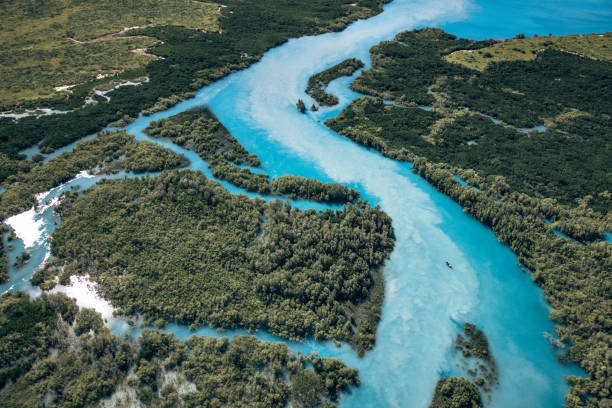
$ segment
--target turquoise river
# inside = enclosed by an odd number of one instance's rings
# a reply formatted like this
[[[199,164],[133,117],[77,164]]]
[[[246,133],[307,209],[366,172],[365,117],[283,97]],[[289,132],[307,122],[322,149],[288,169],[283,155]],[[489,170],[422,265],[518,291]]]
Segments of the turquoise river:
[[[460,36],[477,39],[511,37],[518,33],[546,35],[608,31],[612,25],[612,7],[607,0],[565,1],[542,0],[537,2],[481,0],[393,0],[379,16],[356,22],[341,32],[294,39],[266,53],[260,62],[198,91],[197,96],[166,111],[138,119],[126,128],[140,139],[149,139],[141,131],[153,120],[173,115],[195,106],[208,105],[228,129],[251,152],[259,156],[266,172],[272,176],[291,174],[343,183],[356,189],[374,205],[378,204],[392,217],[397,243],[385,269],[386,295],[375,348],[360,359],[349,346],[309,340],[295,344],[259,331],[256,335],[266,341],[284,341],[295,351],[337,357],[359,370],[362,385],[341,396],[341,407],[427,407],[439,376],[464,374],[452,352],[454,338],[466,320],[475,322],[487,335],[499,369],[499,385],[492,391],[487,407],[560,407],[568,390],[564,375],[585,375],[578,367],[559,364],[547,333],[554,333],[554,325],[548,320],[549,308],[541,291],[519,267],[516,256],[488,229],[462,211],[461,207],[411,172],[411,164],[396,162],[359,146],[327,129],[322,123],[325,118],[337,115],[357,94],[347,89],[352,77],[332,81],[328,90],[340,97],[340,105],[303,115],[294,108],[299,97],[309,105],[313,101],[303,93],[309,77],[347,58],[357,57],[369,63],[369,48],[403,30],[436,25]],[[10,269],[11,281],[0,287],[0,291],[21,289],[36,293],[27,280],[48,254],[48,237],[57,222],[51,202],[30,211],[30,226],[36,233],[32,242],[17,240],[10,254],[11,263],[26,245],[33,259],[20,270]],[[41,197],[42,204],[75,186],[92,187],[100,177],[79,177]],[[168,142],[153,140],[189,157],[192,167],[212,177],[205,163],[193,153]],[[241,330],[220,333],[207,327],[196,329],[195,334],[214,336],[244,334]],[[185,327],[171,324],[164,329],[184,338],[194,334]],[[118,334],[130,331],[124,321],[111,319],[109,323]],[[293,203],[302,208],[326,208],[319,204],[303,201]],[[226,183],[222,184],[233,192],[245,193]],[[453,270],[444,266],[447,260],[453,264]],[[55,153],[71,150],[73,144]],[[122,173],[111,177],[135,176]]]

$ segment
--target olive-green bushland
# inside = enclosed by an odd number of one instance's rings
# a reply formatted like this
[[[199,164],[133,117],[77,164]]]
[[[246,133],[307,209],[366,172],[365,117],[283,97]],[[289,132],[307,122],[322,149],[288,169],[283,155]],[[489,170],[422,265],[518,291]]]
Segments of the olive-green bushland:
[[[609,140],[612,134],[609,117],[612,66],[607,62],[564,52],[552,46],[539,51],[533,59],[490,62],[481,72],[448,62],[445,56],[464,50],[476,50],[493,45],[495,41],[479,42],[459,39],[435,28],[400,33],[395,40],[382,43],[372,48],[372,67],[355,81],[353,88],[379,98],[394,99],[398,107],[368,97],[356,100],[336,118],[326,122],[330,127],[354,141],[377,149],[389,157],[413,162],[414,170],[442,192],[462,205],[464,209],[493,230],[501,241],[509,245],[525,269],[542,288],[553,309],[549,317],[557,323],[558,340],[551,343],[565,347],[561,360],[579,364],[588,374],[586,378],[569,377],[571,388],[567,400],[570,407],[605,407],[610,405],[612,384],[609,350],[612,346],[610,331],[612,316],[612,245],[601,240],[604,229],[612,230],[612,179],[609,163],[612,152]],[[521,131],[520,127],[546,124],[546,131]],[[574,242],[554,234],[555,228],[580,242]],[[431,112],[420,109],[417,104],[432,104]],[[502,122],[496,123],[486,115],[497,117]]]
[[[255,173],[249,168],[237,166],[246,166],[261,168],[261,162],[255,154],[250,154],[230,133],[218,120],[208,108],[199,108],[175,115],[169,118],[152,122],[144,131],[149,135],[156,138],[164,138],[196,152],[212,168],[213,176],[227,181],[248,191],[266,194],[274,194],[289,197],[293,199],[305,199],[338,203],[356,201],[359,197],[359,193],[338,183],[324,183],[314,179],[310,179],[298,176],[284,175],[270,182],[267,174]]]
[[[351,76],[358,70],[364,67],[364,63],[360,60],[355,58],[350,58],[326,70],[314,75],[309,79],[306,93],[313,97],[316,102],[323,106],[332,106],[338,104],[338,98],[334,95],[326,93],[325,89],[329,84],[332,81],[343,76]]]
[[[140,313],[149,320],[176,321],[186,324],[208,325],[226,328],[244,327],[252,331],[261,328],[283,337],[297,340],[311,335],[318,339],[336,339],[349,342],[361,352],[373,346],[383,298],[382,264],[389,254],[394,243],[390,218],[378,208],[370,208],[363,202],[348,205],[337,211],[302,211],[279,201],[267,202],[232,194],[200,173],[185,170],[180,172],[165,172],[153,178],[102,181],[94,188],[81,195],[70,193],[57,209],[63,220],[52,235],[53,265],[65,266],[54,273],[64,276],[87,273],[98,283],[104,296],[128,315]]]
[[[437,384],[434,392],[434,396],[430,408],[482,408],[483,406],[478,390],[471,382],[464,378],[460,377],[441,378]]]
[[[62,294],[45,295],[31,301],[24,292],[5,293],[0,300],[0,397],[2,407],[27,408],[41,405],[68,408],[97,406],[103,399],[113,397],[116,402],[121,402],[131,395],[143,405],[150,407],[283,407],[290,403],[294,406],[318,407],[337,400],[344,389],[359,384],[357,372],[336,359],[323,359],[293,355],[285,345],[267,343],[250,336],[239,336],[232,339],[195,337],[181,342],[171,334],[145,329],[135,343],[121,340],[104,327],[100,315],[91,309],[78,309],[73,301]]]
[[[113,172],[121,170],[140,172],[157,171],[185,166],[188,162],[184,157],[176,154],[154,143],[146,141],[136,141],[133,136],[121,131],[119,132],[104,132],[89,140],[78,143],[75,149],[50,159],[47,163],[33,163],[15,175],[10,176],[2,183],[6,189],[0,196],[0,219],[17,214],[38,204],[34,195],[55,187],[75,177],[80,171],[95,169],[101,172]]]

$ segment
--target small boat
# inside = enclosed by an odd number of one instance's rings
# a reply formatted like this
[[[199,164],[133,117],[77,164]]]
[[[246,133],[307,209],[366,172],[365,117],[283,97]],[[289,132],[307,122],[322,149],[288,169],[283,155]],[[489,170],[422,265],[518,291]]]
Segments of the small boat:
[[[445,262],[447,267],[452,269],[452,265],[447,261]]]

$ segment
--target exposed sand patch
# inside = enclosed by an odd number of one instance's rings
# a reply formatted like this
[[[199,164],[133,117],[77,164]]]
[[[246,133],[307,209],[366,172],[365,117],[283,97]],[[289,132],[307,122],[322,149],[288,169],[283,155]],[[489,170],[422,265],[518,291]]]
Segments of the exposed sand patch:
[[[25,249],[30,248],[44,240],[44,222],[42,215],[47,209],[59,203],[59,197],[55,197],[44,203],[46,197],[57,190],[62,188],[68,183],[73,180],[81,178],[90,178],[95,176],[90,174],[86,171],[81,171],[75,178],[52,189],[35,195],[38,205],[26,211],[8,218],[4,222],[14,230],[16,236],[23,241]]]
[[[53,88],[53,89],[58,92],[66,91],[70,93],[71,93],[70,89],[76,86],[76,84],[72,84],[70,85],[57,86]]]
[[[53,290],[52,288],[51,293],[64,293],[69,297],[74,298],[79,308],[88,308],[93,309],[101,314],[104,320],[108,321],[113,318],[113,311],[114,309],[110,302],[101,297],[98,291],[98,283],[91,281],[89,275],[81,276],[74,275],[70,277],[70,286],[57,285]]]

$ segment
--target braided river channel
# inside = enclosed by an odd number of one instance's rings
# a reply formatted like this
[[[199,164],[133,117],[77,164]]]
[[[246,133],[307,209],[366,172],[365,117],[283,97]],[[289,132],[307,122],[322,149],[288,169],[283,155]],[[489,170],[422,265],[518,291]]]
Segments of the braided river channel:
[[[212,179],[211,171],[195,153],[166,141],[148,138],[142,131],[151,121],[168,117],[196,106],[208,105],[239,142],[261,159],[265,171],[273,178],[287,173],[341,183],[356,189],[373,205],[378,205],[392,217],[397,245],[385,265],[386,293],[375,348],[360,359],[349,346],[317,341],[290,342],[261,331],[254,335],[263,340],[286,343],[294,352],[340,358],[350,366],[358,369],[362,385],[341,396],[340,407],[428,407],[437,380],[442,376],[466,374],[452,351],[455,337],[467,320],[473,322],[486,333],[499,370],[499,384],[492,390],[487,407],[560,407],[568,390],[564,375],[585,375],[578,367],[559,364],[548,337],[555,330],[542,292],[521,269],[515,255],[489,230],[411,171],[411,164],[396,162],[336,134],[321,123],[336,114],[358,95],[347,87],[354,78],[342,78],[332,82],[327,90],[340,98],[340,105],[301,115],[294,106],[299,97],[309,106],[313,101],[303,92],[310,76],[353,56],[369,64],[369,48],[381,41],[391,39],[400,31],[434,25],[462,37],[477,39],[513,37],[516,33],[554,35],[608,31],[612,25],[612,8],[606,0],[570,1],[543,0],[538,2],[482,0],[393,0],[379,16],[355,22],[342,32],[293,39],[267,52],[259,62],[197,91],[197,96],[161,113],[140,117],[126,128],[140,140],[150,140],[183,154],[191,161],[189,168],[202,171]],[[48,237],[59,220],[52,210],[62,192],[76,186],[87,189],[102,177],[83,173],[68,183],[39,196],[39,206],[11,220],[19,238],[10,254],[10,264],[25,247],[33,255],[30,262],[18,270],[10,269],[11,280],[0,291],[21,290],[37,293],[27,280],[49,254]],[[139,334],[122,320],[111,317],[109,304],[99,297],[81,298],[79,303],[102,310],[116,334]],[[193,335],[228,336],[247,333],[239,330],[221,332],[206,326],[190,332],[186,326],[171,324],[163,328],[183,338]],[[329,206],[306,201],[293,201],[300,208],[325,209]],[[222,182],[231,192],[247,194],[242,190]],[[143,176],[121,172],[110,177]],[[52,154],[56,155],[74,148],[72,144]],[[453,270],[444,265],[447,260],[453,264]]]

